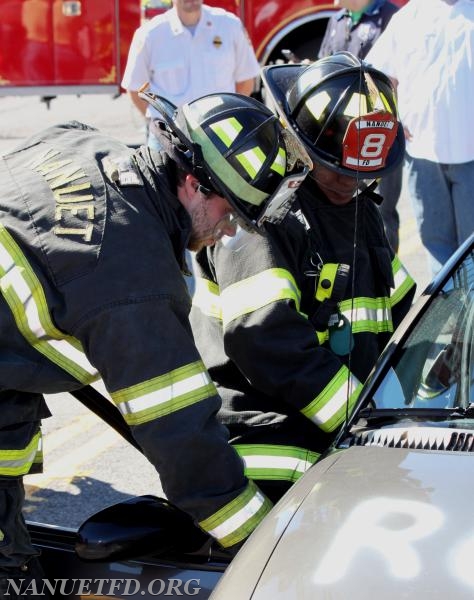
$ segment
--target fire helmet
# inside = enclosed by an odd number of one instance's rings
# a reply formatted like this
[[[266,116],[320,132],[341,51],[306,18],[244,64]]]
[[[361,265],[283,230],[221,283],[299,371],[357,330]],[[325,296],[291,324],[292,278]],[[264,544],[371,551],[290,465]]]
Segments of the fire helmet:
[[[262,72],[263,83],[280,117],[304,143],[313,160],[341,174],[373,179],[384,175],[396,167],[404,158],[405,140],[402,126],[399,122],[394,90],[389,78],[381,72],[371,67],[348,52],[339,52],[308,65],[300,64],[288,64],[265,67]]]
[[[161,116],[153,121],[154,132],[165,152],[184,170],[193,174],[204,187],[227,199],[241,219],[243,225],[254,229],[260,227],[265,221],[278,222],[284,217],[291,205],[295,191],[312,167],[311,160],[300,141],[290,131],[286,130],[275,115],[264,105],[253,98],[233,93],[217,93],[204,96],[178,108],[164,98],[142,90],[139,95],[159,111]]]

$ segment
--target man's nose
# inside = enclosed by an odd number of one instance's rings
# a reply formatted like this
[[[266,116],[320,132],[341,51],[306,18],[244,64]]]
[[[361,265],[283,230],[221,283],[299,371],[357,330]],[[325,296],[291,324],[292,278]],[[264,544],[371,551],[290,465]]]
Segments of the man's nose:
[[[223,236],[234,237],[236,233],[238,224],[236,216],[232,213],[228,213],[223,217],[219,220],[215,227],[214,232],[214,237],[216,240],[222,238]]]
[[[226,215],[222,220],[222,224],[223,234],[231,237],[235,236],[237,230],[238,222],[238,217],[232,212]]]

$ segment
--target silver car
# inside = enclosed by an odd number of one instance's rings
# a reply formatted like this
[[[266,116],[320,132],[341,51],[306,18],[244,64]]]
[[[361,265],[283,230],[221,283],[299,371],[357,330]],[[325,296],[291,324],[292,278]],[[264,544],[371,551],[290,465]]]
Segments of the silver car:
[[[473,235],[421,297],[389,344],[364,388],[357,407],[329,452],[295,484],[245,544],[211,595],[212,600],[397,599],[433,600],[439,598],[472,599],[474,595],[474,521],[472,509],[474,485],[474,241]]]
[[[147,496],[131,499],[107,508],[91,517],[77,530],[30,523],[31,536],[42,552],[42,561],[49,581],[69,584],[63,593],[74,599],[94,594],[124,599],[136,594],[146,600],[159,596],[177,595],[216,600],[300,600],[417,599],[474,599],[474,522],[472,511],[474,492],[474,233],[422,295],[393,337],[361,393],[357,406],[329,451],[283,497],[232,560],[192,524],[192,519],[162,499]],[[114,406],[91,388],[73,394],[135,445],[134,440]]]

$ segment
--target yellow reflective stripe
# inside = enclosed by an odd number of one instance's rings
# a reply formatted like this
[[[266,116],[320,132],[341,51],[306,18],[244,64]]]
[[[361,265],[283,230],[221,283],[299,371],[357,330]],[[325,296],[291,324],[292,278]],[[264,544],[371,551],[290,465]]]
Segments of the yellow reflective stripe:
[[[393,110],[391,106],[389,101],[383,92],[382,93],[381,90],[379,95],[382,102],[382,108],[384,109],[388,112],[392,114],[393,114]],[[394,96],[394,100],[396,103],[396,100]]]
[[[235,195],[256,206],[260,206],[268,198],[268,194],[263,192],[250,184],[235,170],[213,143],[209,137],[199,124],[193,112],[192,105],[183,105],[183,112],[192,130],[192,140],[200,145],[207,163],[212,165],[212,170],[220,179]]]
[[[192,301],[193,306],[199,308],[204,315],[217,319],[222,321],[222,312],[219,291],[219,286],[213,282],[203,278],[195,277],[195,289]]]
[[[263,165],[265,160],[265,156],[262,150],[258,147],[255,147],[237,155],[236,156],[237,159],[244,168],[248,174],[252,179],[259,173]]]
[[[203,400],[216,394],[217,392],[202,361],[197,361],[154,378],[115,392],[111,394],[112,400],[117,406],[129,425],[138,425],[172,413]]]
[[[329,331],[327,328],[324,332],[316,331],[316,333],[317,339],[319,344],[322,345],[327,341],[329,340]]]
[[[398,256],[395,256],[392,262],[392,268],[395,284],[395,289],[392,293],[390,298],[392,307],[402,300],[405,296],[415,284],[414,280],[412,278],[401,262]]]
[[[265,444],[238,444],[233,446],[241,457],[244,463],[244,472],[247,477],[251,479],[295,481],[301,477],[307,469],[311,467],[319,457],[319,454],[305,449],[293,446],[285,446]]]
[[[223,143],[229,148],[237,137],[243,127],[234,116],[230,118],[221,120],[210,125],[210,127]]]
[[[380,297],[378,298],[370,298],[358,297],[353,300],[349,299],[341,301],[338,306],[341,314],[345,316],[352,325],[352,333],[359,333],[368,332],[372,333],[394,332],[391,310],[391,302],[389,298]]]
[[[355,376],[350,373],[347,367],[343,366],[319,395],[301,411],[307,417],[324,431],[329,432],[334,430],[345,420],[346,414],[346,406],[348,403],[348,414],[350,414],[360,392],[362,385]]]
[[[299,310],[301,294],[291,273],[285,269],[274,268],[262,272],[238,282],[228,287],[221,293],[222,316],[225,327],[233,320],[275,302],[286,299],[294,302],[297,310]]]
[[[20,476],[29,472],[36,456],[39,447],[41,451],[41,434],[39,431],[31,440],[26,447],[27,448],[12,450],[0,450],[0,475],[5,476]]]
[[[286,151],[280,147],[278,151],[277,157],[276,157],[274,162],[271,166],[271,170],[273,170],[283,177],[284,177],[286,170]]]
[[[369,111],[367,105],[367,99],[365,94],[357,93],[353,93],[347,103],[343,114],[350,117],[356,117],[367,114]]]
[[[322,115],[324,111],[327,107],[331,101],[331,97],[326,90],[317,93],[309,97],[305,102],[305,104],[310,113],[315,117],[316,121],[320,121]],[[301,85],[304,86],[303,78],[304,80],[305,75],[303,72],[302,76]],[[304,87],[300,88],[304,90]]]
[[[213,515],[198,524],[213,537],[218,540],[223,547],[228,547],[238,543],[247,537],[267,514],[271,508],[271,503],[262,493],[251,480],[244,492],[231,502],[223,507]]]
[[[26,258],[13,238],[4,227],[0,224],[0,289],[11,310],[18,329],[31,346],[82,383],[88,384],[98,378],[98,372],[89,362],[83,352],[79,341],[71,336],[67,336],[55,327],[49,313],[43,288]]]

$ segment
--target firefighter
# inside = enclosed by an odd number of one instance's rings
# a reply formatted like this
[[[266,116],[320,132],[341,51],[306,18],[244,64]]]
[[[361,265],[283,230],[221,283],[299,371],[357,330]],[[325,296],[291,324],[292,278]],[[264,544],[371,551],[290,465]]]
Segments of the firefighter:
[[[396,167],[404,156],[404,137],[397,116],[394,94],[389,79],[344,51],[309,65],[292,64],[264,67],[262,75],[265,87],[281,118],[302,139],[315,167],[297,192],[297,199],[281,228],[268,224],[266,236],[250,236],[243,231],[197,254],[195,267],[197,277],[191,317],[196,343],[224,402],[219,418],[229,429],[232,443],[245,462],[247,476],[256,481],[274,501],[318,459],[352,409],[362,386],[380,353],[412,303],[415,285],[388,243],[374,196],[370,181]]]
[[[40,467],[41,420],[50,415],[42,394],[72,391],[101,379],[141,448],[160,474],[163,489],[169,500],[186,512],[224,548],[235,549],[267,513],[272,503],[244,476],[241,459],[228,443],[228,433],[215,417],[221,401],[195,347],[188,318],[191,303],[182,274],[185,247],[197,250],[235,232],[237,221],[254,230],[263,222],[281,218],[294,192],[286,181],[305,178],[311,164],[302,146],[291,139],[272,112],[254,99],[235,94],[216,94],[188,103],[179,109],[145,91],[142,95],[165,115],[156,122],[166,151],[156,152],[145,147],[134,150],[86,125],[74,122],[47,128],[1,159],[0,270],[1,274],[0,429],[0,591],[4,593],[8,578],[26,578],[38,573],[37,551],[32,545],[21,512],[24,495],[22,477]],[[223,153],[215,139],[226,130],[236,131]]]

